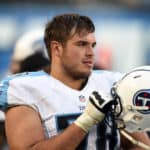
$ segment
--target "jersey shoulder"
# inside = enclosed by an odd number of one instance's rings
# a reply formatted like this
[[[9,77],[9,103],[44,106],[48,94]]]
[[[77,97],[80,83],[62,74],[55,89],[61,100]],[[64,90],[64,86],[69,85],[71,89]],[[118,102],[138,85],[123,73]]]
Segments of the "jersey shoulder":
[[[92,72],[92,76],[98,77],[99,76],[103,76],[109,78],[118,78],[122,77],[125,73],[123,73],[115,71],[111,70],[113,71],[105,70],[93,70]]]
[[[112,82],[113,83],[117,81],[123,77],[124,73],[112,71],[100,70],[93,70],[91,75],[90,78],[98,82],[106,82],[104,81]]]
[[[26,99],[28,95],[29,97],[29,90],[26,89],[33,89],[29,87],[34,87],[34,86],[37,82],[38,81],[42,81],[38,79],[40,78],[44,78],[47,74],[45,72],[41,71],[36,71],[38,72],[26,72],[13,75],[10,75],[4,78],[0,83],[0,109],[4,109],[11,103],[16,104],[14,103],[22,102],[18,99],[22,99],[24,96]]]

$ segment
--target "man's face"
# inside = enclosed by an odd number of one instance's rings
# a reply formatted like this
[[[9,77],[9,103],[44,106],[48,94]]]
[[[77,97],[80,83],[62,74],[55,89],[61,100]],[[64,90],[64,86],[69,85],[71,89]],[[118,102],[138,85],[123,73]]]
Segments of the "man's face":
[[[94,33],[86,33],[84,32],[80,34],[75,34],[68,40],[66,44],[63,48],[63,52],[61,56],[62,66],[65,72],[66,73],[70,76],[75,79],[85,78],[89,76],[93,67],[94,63],[94,50],[93,50],[96,44]]]

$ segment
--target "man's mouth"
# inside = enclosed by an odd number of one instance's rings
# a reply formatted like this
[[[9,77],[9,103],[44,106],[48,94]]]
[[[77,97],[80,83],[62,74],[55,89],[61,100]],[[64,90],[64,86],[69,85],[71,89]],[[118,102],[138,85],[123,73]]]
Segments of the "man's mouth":
[[[89,60],[86,60],[82,62],[84,63],[84,64],[90,67],[93,67],[93,61]]]

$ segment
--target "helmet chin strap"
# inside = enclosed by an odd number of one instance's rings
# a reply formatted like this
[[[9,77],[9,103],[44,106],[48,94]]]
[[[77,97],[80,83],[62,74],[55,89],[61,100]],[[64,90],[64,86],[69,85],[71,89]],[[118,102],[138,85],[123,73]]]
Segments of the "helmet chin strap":
[[[145,150],[150,150],[150,146],[147,145],[142,142],[139,141],[135,139],[130,135],[123,129],[122,130],[121,128],[120,133],[126,138],[133,144],[140,147]]]

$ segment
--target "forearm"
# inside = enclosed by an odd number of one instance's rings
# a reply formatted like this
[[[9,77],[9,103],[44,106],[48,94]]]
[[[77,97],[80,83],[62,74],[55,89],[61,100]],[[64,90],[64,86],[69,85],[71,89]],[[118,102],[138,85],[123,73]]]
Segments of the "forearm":
[[[85,133],[81,128],[78,127],[74,124],[71,125],[65,130],[60,134],[57,135],[49,139],[45,140],[42,141],[30,147],[29,150],[58,150],[62,149],[65,150],[72,150],[76,149],[76,148],[82,141],[86,135],[86,131]]]

